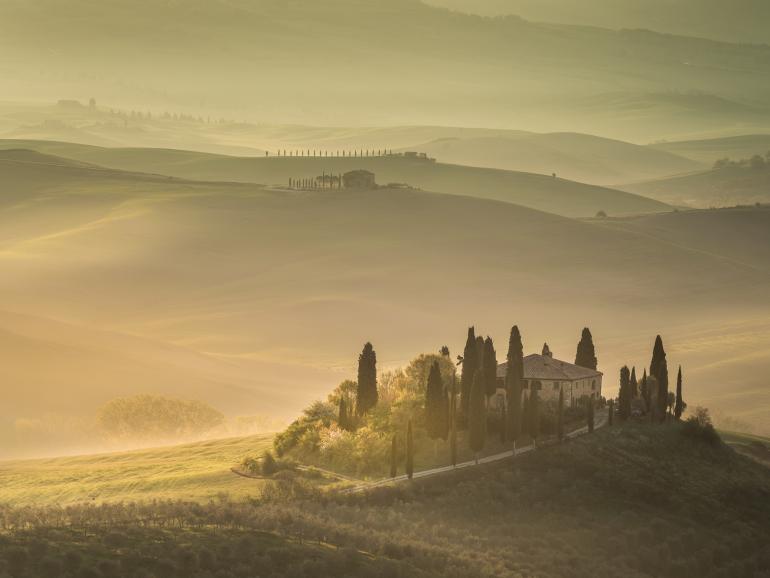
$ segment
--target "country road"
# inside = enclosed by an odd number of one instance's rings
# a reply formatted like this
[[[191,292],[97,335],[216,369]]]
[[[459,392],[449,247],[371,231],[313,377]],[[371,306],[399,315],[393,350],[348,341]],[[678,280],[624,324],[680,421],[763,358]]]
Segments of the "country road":
[[[430,477],[466,468],[495,462],[513,457],[514,453],[512,450],[480,458],[477,462],[472,460],[460,463],[455,466],[450,465],[417,472],[413,473],[413,479]],[[355,486],[343,489],[343,493],[358,493],[375,488],[403,482],[409,480],[408,475],[401,475],[394,478],[386,478],[370,482],[362,482]],[[596,415],[595,430],[607,424],[608,416],[607,410]],[[577,438],[588,433],[588,426],[586,425],[565,435],[567,439]],[[535,450],[537,446],[531,445],[514,450],[517,456],[529,453]],[[539,447],[554,445],[556,440],[548,440]]]

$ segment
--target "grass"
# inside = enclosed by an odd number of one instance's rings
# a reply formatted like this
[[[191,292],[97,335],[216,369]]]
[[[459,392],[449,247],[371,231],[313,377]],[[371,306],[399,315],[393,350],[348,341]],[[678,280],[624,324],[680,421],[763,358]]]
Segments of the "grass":
[[[0,463],[0,502],[19,506],[92,502],[145,501],[159,499],[174,499],[206,502],[224,494],[233,499],[243,499],[258,495],[262,482],[237,476],[230,471],[231,467],[237,466],[246,455],[256,455],[271,447],[272,435],[254,436],[202,442],[173,447],[87,456],[8,462]]]

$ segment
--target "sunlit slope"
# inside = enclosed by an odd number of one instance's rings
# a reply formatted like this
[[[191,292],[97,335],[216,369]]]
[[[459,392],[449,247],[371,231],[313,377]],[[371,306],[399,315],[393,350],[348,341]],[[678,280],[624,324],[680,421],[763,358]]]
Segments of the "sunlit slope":
[[[20,506],[63,505],[88,502],[117,502],[163,500],[175,500],[207,502],[224,493],[235,500],[259,496],[261,481],[236,476],[230,470],[249,454],[254,456],[271,447],[271,436],[255,436],[205,442],[173,447],[89,456],[24,461],[0,462],[0,502]]]
[[[530,134],[445,138],[419,145],[416,150],[424,151],[444,162],[547,174],[556,173],[560,177],[581,182],[600,184],[613,184],[625,181],[643,180],[696,170],[704,167],[699,163],[670,153],[615,140],[574,133]]]
[[[728,158],[735,160],[749,158],[758,154],[763,156],[770,151],[770,134],[749,134],[722,138],[655,143],[649,147],[668,152],[704,163],[711,166],[719,159]]]
[[[743,204],[766,203],[770,202],[770,165],[755,169],[747,167],[728,167],[663,179],[620,186],[625,190],[657,199],[670,204],[704,208],[709,207],[722,207]]]
[[[249,414],[279,407],[294,412],[344,376],[355,375],[355,358],[365,340],[375,342],[382,369],[403,363],[417,353],[448,343],[453,350],[460,348],[464,328],[474,322],[501,341],[516,321],[526,334],[527,351],[538,350],[546,339],[558,356],[570,360],[581,328],[589,323],[602,347],[602,362],[612,373],[618,359],[607,344],[633,326],[639,339],[700,319],[712,324],[725,317],[750,316],[764,308],[770,274],[752,263],[649,235],[647,230],[617,230],[501,202],[409,190],[295,192],[264,189],[249,184],[201,183],[55,163],[30,163],[29,159],[0,162],[3,180],[0,198],[0,296],[5,310],[94,330],[131,335],[148,343],[84,333],[75,360],[95,358],[79,368],[63,349],[52,358],[62,360],[55,380],[48,380],[44,346],[9,358],[1,366],[5,376],[24,385],[23,392],[12,386],[6,408],[38,397],[37,414],[70,409],[65,396],[99,386],[98,394],[79,395],[77,412],[88,416],[109,395],[160,389],[191,393],[225,409],[238,402],[230,386],[258,393],[254,402],[244,401],[228,413]],[[57,335],[43,326],[31,334],[6,328],[5,350],[19,351],[30,338],[39,344]],[[120,374],[133,360],[139,367],[135,373]],[[62,332],[57,348],[71,339]],[[168,368],[174,358],[178,372]]]
[[[350,170],[365,169],[374,172],[379,183],[404,183],[431,191],[504,201],[569,217],[590,217],[602,210],[611,215],[635,214],[671,210],[666,204],[629,193],[544,175],[429,162],[398,157],[295,157],[243,158],[175,150],[137,149],[112,149],[42,141],[12,141],[0,141],[0,147],[13,148],[24,147],[117,169],[155,173],[190,179],[217,181],[234,181],[269,184],[288,184],[289,179],[311,179],[324,174],[341,174]]]
[[[729,4],[718,0],[647,0],[640,2],[633,0],[594,0],[580,3],[569,0],[426,0],[428,4],[484,15],[497,15],[514,14],[536,21],[566,23],[613,28],[644,28],[667,33],[718,39],[741,43],[761,43],[770,44],[770,33],[766,24],[770,19],[770,9],[764,0],[735,0]]]
[[[732,44],[640,30],[612,30],[580,26],[535,23],[516,18],[489,19],[454,13],[412,0],[301,0],[296,2],[183,0],[178,2],[77,0],[64,6],[56,0],[0,1],[0,64],[4,72],[6,99],[56,99],[75,94],[160,111],[180,108],[195,115],[312,124],[352,124],[364,125],[429,124],[514,127],[530,130],[571,130],[641,141],[696,132],[706,127],[768,125],[770,47]],[[686,96],[681,116],[671,116],[666,98]],[[708,115],[700,103],[701,97],[721,104]]]

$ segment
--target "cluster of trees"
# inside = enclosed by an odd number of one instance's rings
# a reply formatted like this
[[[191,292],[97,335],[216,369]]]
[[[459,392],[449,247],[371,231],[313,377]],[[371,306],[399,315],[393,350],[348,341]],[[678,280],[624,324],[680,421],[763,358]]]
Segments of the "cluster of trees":
[[[665,421],[668,416],[679,420],[684,412],[687,406],[683,399],[682,388],[682,369],[679,365],[675,392],[669,390],[669,377],[667,359],[661,336],[657,335],[655,342],[648,375],[645,368],[641,381],[637,383],[636,370],[634,366],[630,371],[627,365],[620,369],[620,386],[618,398],[618,415],[623,420],[627,420],[633,416],[648,415],[653,422]]]
[[[115,440],[138,441],[177,441],[206,435],[210,431],[223,425],[225,421],[224,415],[204,402],[173,399],[160,396],[146,395],[139,395],[134,397],[120,398],[110,401],[98,411],[97,418],[98,427],[104,435]]]
[[[330,157],[337,158],[355,158],[374,157],[393,156],[392,150],[382,149],[365,149],[349,151],[343,150],[332,151],[324,150],[299,149],[293,150],[280,149],[276,151],[275,156],[282,157],[298,157],[321,158],[326,158]]]
[[[770,167],[770,150],[763,156],[758,154],[748,158],[737,160],[733,160],[729,158],[724,158],[717,160],[712,167],[717,170],[734,167],[757,169],[762,169]]]
[[[341,189],[343,185],[342,175],[335,175],[323,173],[321,176],[306,178],[289,178],[288,185],[288,189],[299,190],[335,189]]]

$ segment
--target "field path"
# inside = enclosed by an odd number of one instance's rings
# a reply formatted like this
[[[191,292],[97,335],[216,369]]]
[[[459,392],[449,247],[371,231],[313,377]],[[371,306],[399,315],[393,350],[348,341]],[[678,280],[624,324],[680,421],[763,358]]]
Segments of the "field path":
[[[413,479],[425,478],[479,465],[487,464],[514,457],[514,451],[510,450],[481,458],[477,462],[473,460],[460,463],[455,466],[449,465],[413,473]],[[362,482],[355,486],[343,489],[343,493],[359,493],[371,489],[404,482],[410,480],[406,474],[391,478],[385,478],[370,482]],[[589,433],[587,425],[566,434],[566,439],[573,439]],[[608,411],[603,411],[596,416],[595,429],[605,426],[608,419]],[[533,444],[515,450],[515,456],[526,454],[536,450],[537,446]],[[556,440],[552,439],[540,444],[541,447],[557,444]]]

